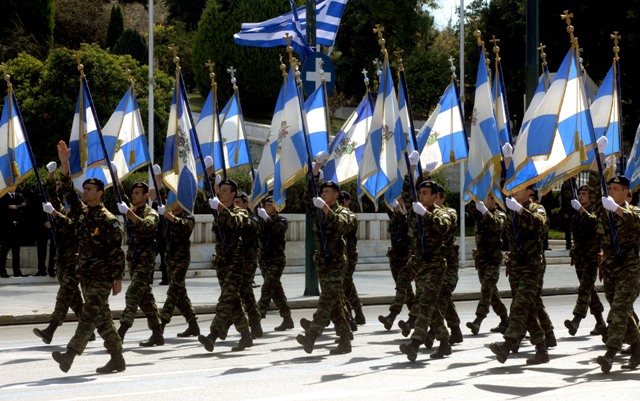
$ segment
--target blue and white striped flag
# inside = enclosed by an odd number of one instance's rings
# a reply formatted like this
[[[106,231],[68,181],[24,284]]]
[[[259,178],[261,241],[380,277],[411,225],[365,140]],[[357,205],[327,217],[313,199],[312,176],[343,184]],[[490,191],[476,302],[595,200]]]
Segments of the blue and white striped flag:
[[[334,138],[328,150],[330,155],[323,169],[324,178],[342,184],[353,180],[357,178],[360,164],[364,148],[371,126],[373,110],[373,103],[370,93],[367,91],[357,108],[350,116]]]
[[[484,201],[487,195],[492,191],[497,199],[501,199],[499,181],[501,174],[501,150],[499,133],[494,113],[492,93],[483,50],[479,50],[479,57],[474,106],[471,122],[471,128],[469,148],[468,166],[465,181],[465,203],[471,200]]]
[[[132,85],[131,85],[123,97],[112,115],[102,130],[103,136],[105,143],[113,143],[113,138],[115,138],[115,144],[113,149],[107,149],[110,153],[111,159],[117,166],[117,171],[121,180],[125,178],[128,174],[139,168],[147,165],[150,161],[148,146],[140,113],[136,97]]]
[[[223,170],[223,163],[226,163],[228,159],[226,151],[221,145],[220,138],[220,130],[217,104],[217,100],[212,89],[210,90],[196,124],[196,130],[200,147],[202,153],[202,157],[211,156],[214,161],[214,170],[217,172]],[[205,173],[202,169],[202,164],[197,161],[196,166],[197,175],[199,180],[203,178]],[[203,182],[199,182],[200,187],[204,188]]]
[[[418,137],[418,144],[421,162],[423,166],[430,162],[434,161],[438,163],[433,172],[447,165],[457,163],[468,158],[469,147],[462,117],[458,93],[455,80],[445,90],[436,108],[419,132]]]
[[[509,120],[507,99],[506,98],[506,91],[503,76],[501,72],[501,63],[498,61],[493,82],[493,86],[492,95],[493,93],[496,121],[499,132],[501,146],[507,143],[511,143],[511,129]]]
[[[325,85],[321,84],[309,97],[305,103],[305,108],[308,133],[307,135],[312,156],[321,151],[328,152],[328,140],[329,136],[326,98]]]
[[[293,37],[299,37],[294,31],[294,22],[293,13],[289,12],[278,17],[259,23],[242,23],[240,32],[234,34],[234,43],[239,45],[259,47],[269,47],[286,46],[283,36],[287,33]],[[324,0],[316,2],[316,29],[317,45],[333,46],[347,0]],[[296,8],[296,15],[300,23],[299,34],[301,49],[294,48],[299,53],[308,51],[305,47],[307,42],[306,37],[306,5]],[[295,40],[292,45],[296,44]]]
[[[640,184],[640,124],[637,129],[633,144],[625,170],[625,174],[631,181],[630,185],[630,189],[632,192],[636,190]]]
[[[538,107],[542,101],[550,85],[550,81],[548,68],[546,63],[543,68],[543,73],[539,80],[539,82],[533,97],[530,103],[525,112],[519,132],[519,136],[524,132],[530,123],[531,119],[535,116],[536,111]]]
[[[225,155],[228,158],[224,161],[227,168],[231,169],[252,164],[249,146],[244,127],[244,120],[238,92],[236,91],[222,110],[221,117],[221,137],[226,149]]]
[[[286,189],[304,176],[307,168],[307,152],[305,138],[305,131],[301,105],[300,92],[296,84],[295,72],[290,68],[284,92],[284,105],[279,132],[279,150],[274,172],[273,194],[276,207],[280,210],[285,207],[286,197]]]
[[[13,90],[9,86],[9,92],[5,99],[4,105],[0,119],[0,197],[9,191],[10,187],[15,186],[23,180],[33,173],[33,165],[29,150],[28,139]]]
[[[358,178],[363,194],[369,197],[377,207],[379,198],[393,185],[398,177],[398,167],[402,157],[402,143],[405,139],[401,121],[399,117],[399,110],[388,59],[385,53],[385,58],[382,70],[377,98],[373,114],[370,133],[366,142],[361,161]],[[394,200],[394,194],[389,194]]]
[[[105,155],[100,139],[101,135],[99,124],[95,118],[97,114],[91,101],[91,96],[85,76],[80,79],[80,87],[69,141],[70,155],[70,172],[76,191],[83,192],[82,184],[86,179],[93,178],[101,179],[107,185],[111,184],[111,178],[109,167],[105,165],[111,158],[113,153]],[[117,136],[110,136],[104,139],[107,152],[115,150]]]
[[[606,158],[611,159],[611,156],[619,156],[621,151],[621,142],[620,123],[619,119],[620,113],[620,109],[618,89],[619,75],[616,66],[616,61],[614,61],[599,89],[590,108],[594,129],[595,137],[599,138],[604,135],[608,140],[608,144],[604,154]]]
[[[181,72],[177,72],[169,118],[163,165],[163,183],[170,191],[166,204],[169,206],[176,202],[185,210],[192,213],[197,192],[197,174],[195,164],[195,159],[200,157],[196,144],[196,138],[197,134],[193,125]]]
[[[252,202],[255,206],[265,197],[273,187],[273,180],[276,162],[280,145],[280,134],[282,123],[282,119],[285,102],[285,91],[286,83],[283,83],[279,93],[273,116],[269,133],[264,145],[260,162],[256,171],[252,189]]]

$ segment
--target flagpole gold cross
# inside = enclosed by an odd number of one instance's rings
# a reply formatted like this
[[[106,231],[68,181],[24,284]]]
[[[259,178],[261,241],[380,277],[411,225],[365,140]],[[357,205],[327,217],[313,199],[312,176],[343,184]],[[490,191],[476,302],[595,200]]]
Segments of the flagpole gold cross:
[[[284,37],[282,38],[286,41],[287,45],[286,50],[289,55],[289,61],[292,66],[293,64],[293,49],[291,45],[292,36],[287,32],[286,32]]]
[[[382,48],[382,52],[386,52],[385,45],[385,40],[383,37],[384,28],[385,27],[380,24],[376,24],[374,29],[373,27],[373,31],[375,35],[376,33],[378,37],[378,43],[381,47]]]
[[[453,56],[449,56],[448,60],[450,63],[450,70],[452,74],[452,79],[453,81],[456,77],[456,68],[454,64],[455,58],[454,60]]]
[[[614,31],[610,36],[613,41],[614,39],[614,45],[613,49],[615,56],[614,55],[614,60],[618,61],[619,60],[619,56],[618,54],[620,49],[618,45],[619,39],[620,41],[622,37],[618,33],[618,31]]]
[[[546,58],[546,54],[544,51],[544,50],[547,46],[540,43],[540,46],[537,48],[540,52],[540,57],[542,60],[542,65],[545,66],[547,65]]]
[[[368,88],[369,80],[368,75],[367,77],[368,72],[365,67],[364,69],[360,72],[364,75],[364,83]]]
[[[231,82],[233,86],[233,89],[236,90],[237,88],[235,75],[236,69],[235,70],[233,66],[229,66],[231,67],[227,68],[227,72],[230,74],[231,78]]]
[[[286,66],[283,61],[283,57],[280,53],[279,57],[280,63],[280,70],[282,71],[282,75],[285,81],[286,81],[287,77]]]
[[[176,69],[179,69],[180,67],[179,62],[180,64],[180,59],[177,55],[179,50],[178,46],[172,44],[168,46],[168,50],[172,53],[173,57],[173,61],[176,65]]]
[[[77,66],[77,67],[80,72],[81,78],[85,76],[83,71],[84,67],[82,63],[81,62],[81,51],[77,51],[75,55],[76,56]]]
[[[209,70],[209,76],[211,80],[211,84],[212,88],[215,88],[217,84],[216,83],[215,79],[216,73],[215,75],[214,69],[215,63],[213,62],[209,59],[205,65]]]
[[[572,45],[574,42],[574,28],[571,24],[571,18],[575,17],[574,16],[572,12],[570,14],[568,10],[564,10],[563,13],[560,17],[566,22],[567,26],[567,31],[570,35],[570,41]]]
[[[402,57],[403,57],[404,50],[400,48],[399,48],[394,51],[394,54],[397,58],[398,66],[398,70],[399,72],[404,71],[403,61]]]
[[[8,73],[8,68],[6,64],[4,63],[0,63],[0,70],[2,70],[4,80],[6,81],[9,88],[11,87],[10,76]]]

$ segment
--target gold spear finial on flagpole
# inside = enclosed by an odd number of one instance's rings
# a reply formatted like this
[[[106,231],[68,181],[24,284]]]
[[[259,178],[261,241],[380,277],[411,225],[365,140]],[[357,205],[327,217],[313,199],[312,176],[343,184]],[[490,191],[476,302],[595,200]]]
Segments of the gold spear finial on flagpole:
[[[404,71],[403,59],[402,59],[404,51],[403,49],[399,48],[394,51],[394,55],[397,57],[398,67],[398,71],[399,73],[403,71]]]
[[[215,63],[213,62],[209,59],[205,65],[209,70],[209,75],[211,82],[211,87],[213,91],[217,91],[217,84],[215,79],[216,75],[214,71],[214,69]]]
[[[618,33],[618,31],[614,31],[610,36],[611,38],[614,42],[613,53],[614,51],[614,60],[617,61],[619,60],[619,54],[620,48],[618,47],[618,43],[621,39],[622,37]]]
[[[571,18],[575,17],[574,16],[573,13],[569,13],[568,9],[563,11],[564,14],[559,17],[565,21],[567,25],[567,32],[569,33],[570,37],[570,43],[574,45],[574,28],[571,24]]]
[[[179,48],[175,45],[173,44],[168,46],[168,50],[172,53],[173,57],[173,61],[176,65],[176,71],[179,71],[180,69],[180,58],[177,56]]]
[[[84,71],[84,67],[82,63],[81,62],[81,58],[82,52],[80,51],[78,51],[75,53],[77,65],[77,68],[79,71],[82,79],[83,78],[85,77]]]
[[[478,28],[478,20],[474,17],[472,17],[471,21],[474,26],[475,30],[474,30],[473,34],[476,38],[477,44],[478,46],[482,46],[484,52],[484,44],[481,39],[481,32]]]

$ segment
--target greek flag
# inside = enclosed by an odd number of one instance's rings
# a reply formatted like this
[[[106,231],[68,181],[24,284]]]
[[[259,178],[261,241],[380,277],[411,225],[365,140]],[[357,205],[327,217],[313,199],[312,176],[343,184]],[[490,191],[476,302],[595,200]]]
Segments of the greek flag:
[[[80,79],[80,87],[69,141],[70,155],[70,174],[77,191],[82,192],[82,184],[86,179],[95,178],[101,179],[107,185],[111,184],[111,177],[108,166],[104,163],[111,160],[110,155],[105,155],[100,139],[102,135],[96,113],[85,76]],[[107,151],[115,149],[117,136],[108,136],[104,141]]]
[[[404,138],[404,134],[401,121],[399,117],[399,110],[391,73],[389,66],[388,58],[385,53],[385,58],[372,120],[370,133],[364,148],[358,177],[362,194],[368,196],[377,207],[378,200],[394,183],[398,177],[398,166],[402,158],[402,153]],[[394,197],[394,193],[388,196]]]
[[[321,84],[309,97],[305,103],[306,118],[307,120],[308,138],[312,156],[321,151],[328,152],[328,137],[329,139],[328,124],[325,84]]]
[[[438,170],[444,166],[468,159],[469,147],[463,121],[456,82],[454,81],[446,88],[436,108],[421,129],[418,135],[418,146],[422,165],[434,161],[438,163],[434,171]]]
[[[608,144],[604,154],[605,158],[612,159],[612,156],[619,156],[621,151],[621,138],[619,118],[620,116],[620,109],[618,87],[620,78],[618,73],[617,62],[614,61],[599,89],[590,108],[595,133],[595,137],[599,138],[604,135],[608,140]]]
[[[273,178],[275,170],[275,166],[278,155],[278,151],[280,147],[280,132],[285,102],[285,91],[286,83],[284,83],[280,90],[272,119],[271,126],[268,136],[264,144],[263,151],[260,162],[256,171],[252,189],[252,202],[255,206],[268,194],[273,185]]]
[[[373,102],[370,94],[368,90],[356,109],[345,122],[341,129],[334,138],[329,149],[329,157],[323,170],[325,180],[330,180],[342,184],[356,179],[358,175],[358,167],[361,161],[364,148],[371,126],[373,110]]]
[[[103,136],[105,143],[113,143],[115,138],[114,147],[106,149],[110,154],[111,160],[117,165],[117,169],[120,179],[124,179],[128,174],[139,168],[148,164],[150,160],[147,142],[141,117],[136,97],[132,85],[131,85],[120,102],[112,115],[102,130]]]
[[[576,174],[588,166],[587,150],[592,150],[595,136],[584,83],[584,78],[581,72],[577,50],[572,46],[565,58],[544,98],[538,107],[533,118],[519,138],[515,146],[512,159],[514,174],[506,180],[505,192],[510,194],[528,186],[544,180],[543,186],[547,188],[556,182],[564,180]],[[540,144],[551,144],[549,153],[542,153],[546,145]]]
[[[243,115],[239,97],[239,93],[236,90],[225,106],[222,111],[221,133],[222,141],[226,150],[225,154],[226,156],[225,165],[230,169],[252,164],[248,141],[246,137]]]
[[[181,72],[177,72],[169,118],[163,165],[163,183],[170,191],[166,204],[169,206],[176,202],[184,209],[192,214],[197,191],[197,175],[194,160],[201,156],[196,146],[197,134],[194,128],[191,114],[185,90]]]
[[[626,167],[625,174],[631,181],[630,188],[632,192],[636,190],[640,184],[640,124],[636,131],[636,135],[634,141]]]
[[[196,125],[196,129],[202,157],[211,156],[214,161],[214,170],[218,172],[223,170],[223,164],[225,167],[228,159],[226,151],[221,145],[220,136],[220,130],[216,96],[214,96],[213,90],[210,90],[204,104]],[[202,178],[205,173],[202,169],[202,163],[196,163],[196,169],[198,178]],[[198,184],[203,188],[203,183],[201,182]]]
[[[286,195],[285,190],[292,185],[305,174],[307,166],[307,152],[305,138],[305,133],[303,117],[301,107],[300,93],[296,84],[294,69],[290,69],[285,86],[284,95],[284,107],[282,112],[279,133],[279,142],[280,148],[275,166],[274,175],[273,194],[276,205],[279,210],[285,207]]]
[[[0,197],[22,181],[34,172],[29,143],[21,116],[18,104],[10,84],[9,85],[9,90],[5,100],[0,119]]]
[[[291,43],[294,48],[300,54],[309,55],[311,50],[306,43],[306,6],[302,6],[295,9],[295,14],[290,12],[269,20],[258,23],[242,23],[240,32],[234,34],[234,44],[257,47],[266,47],[287,46],[283,37],[287,33],[298,40]],[[316,29],[317,45],[333,46],[347,0],[324,0],[316,2]],[[299,24],[298,33],[294,32],[295,24],[294,18],[298,18]]]
[[[533,118],[538,107],[542,101],[550,85],[549,71],[547,65],[544,65],[543,69],[543,73],[539,80],[539,82],[533,97],[530,103],[525,112],[519,132],[519,136],[524,132],[530,123],[531,119]]]
[[[500,62],[498,62],[493,83],[493,92],[496,121],[499,132],[501,146],[507,143],[511,143],[511,131],[509,119],[509,113],[506,95],[506,91]]]
[[[500,139],[493,106],[493,99],[485,59],[484,51],[480,50],[479,55],[479,60],[476,84],[475,99],[471,123],[471,128],[469,148],[468,166],[465,181],[465,203],[471,200],[484,201],[487,195],[492,191],[496,196],[496,200],[501,198],[499,185],[498,181],[501,175],[501,152]]]

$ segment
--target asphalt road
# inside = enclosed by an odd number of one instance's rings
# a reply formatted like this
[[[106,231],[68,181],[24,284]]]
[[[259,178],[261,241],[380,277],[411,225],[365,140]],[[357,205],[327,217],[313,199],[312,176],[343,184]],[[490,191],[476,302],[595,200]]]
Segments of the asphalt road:
[[[564,319],[570,318],[575,296],[545,297],[545,302],[556,327],[559,345],[550,351],[551,363],[532,367],[526,366],[525,361],[535,350],[527,343],[503,365],[497,362],[488,348],[490,342],[501,340],[501,335],[487,333],[499,320],[494,315],[484,321],[480,335],[473,336],[463,327],[464,343],[455,346],[452,356],[442,360],[430,360],[427,350],[421,349],[416,363],[410,363],[398,348],[405,340],[397,328],[387,333],[377,321],[377,315],[387,313],[386,306],[365,306],[367,324],[356,331],[352,354],[331,356],[328,351],[335,346],[333,329],[327,329],[310,356],[295,341],[299,328],[282,333],[272,331],[281,319],[273,312],[263,322],[265,337],[256,341],[253,347],[241,352],[230,351],[240,337],[232,329],[226,341],[217,343],[213,353],[206,352],[195,338],[181,339],[174,335],[186,327],[182,318],[176,317],[165,331],[166,345],[150,349],[139,347],[137,343],[150,335],[143,319],[137,319],[125,342],[126,372],[110,375],[95,375],[95,368],[109,360],[100,341],[91,343],[83,355],[77,357],[69,373],[62,373],[51,357],[51,351],[63,350],[77,323],[67,323],[58,330],[51,345],[46,345],[32,334],[33,325],[3,326],[0,335],[0,400],[204,400],[351,400],[506,400],[526,398],[536,400],[630,399],[640,396],[640,371],[621,371],[620,366],[623,358],[619,356],[611,373],[603,375],[594,359],[605,351],[600,338],[588,335],[594,324],[591,318],[584,321],[575,337],[570,337],[563,325]],[[476,302],[457,302],[458,311],[463,323],[472,320]],[[296,327],[301,317],[311,318],[313,309],[293,310]],[[200,316],[201,328],[207,328],[213,316]]]

